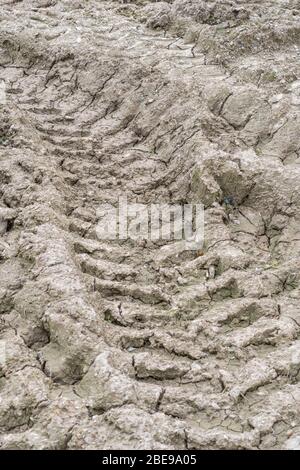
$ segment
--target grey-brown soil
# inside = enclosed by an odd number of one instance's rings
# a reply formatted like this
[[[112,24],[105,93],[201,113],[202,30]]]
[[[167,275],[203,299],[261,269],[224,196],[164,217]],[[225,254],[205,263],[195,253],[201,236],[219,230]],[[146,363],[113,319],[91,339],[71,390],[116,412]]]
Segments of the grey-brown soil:
[[[227,1],[171,0],[167,2],[72,0],[2,0],[0,12],[0,83],[6,87],[6,103],[0,104],[0,343],[2,354],[0,364],[0,448],[5,449],[300,449],[300,159],[299,0]],[[205,203],[205,244],[202,252],[183,252],[178,245],[149,242],[101,241],[96,237],[97,209],[102,202],[116,203],[118,196],[126,194],[129,201],[174,203],[199,202]]]

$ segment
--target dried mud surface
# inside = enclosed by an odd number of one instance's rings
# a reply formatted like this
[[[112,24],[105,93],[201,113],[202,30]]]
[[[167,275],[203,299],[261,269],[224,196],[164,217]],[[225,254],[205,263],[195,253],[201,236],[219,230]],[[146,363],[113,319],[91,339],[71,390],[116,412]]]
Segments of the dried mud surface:
[[[299,1],[130,1],[84,1],[26,0],[0,2],[0,81],[6,85],[7,101],[0,106],[0,341],[6,357],[0,364],[0,448],[10,449],[300,449],[300,282],[300,160]],[[126,194],[130,201],[180,203],[203,201],[205,205],[205,245],[202,252],[182,252],[179,245],[148,242],[100,241],[96,238],[97,210],[101,202],[115,203],[118,196]]]

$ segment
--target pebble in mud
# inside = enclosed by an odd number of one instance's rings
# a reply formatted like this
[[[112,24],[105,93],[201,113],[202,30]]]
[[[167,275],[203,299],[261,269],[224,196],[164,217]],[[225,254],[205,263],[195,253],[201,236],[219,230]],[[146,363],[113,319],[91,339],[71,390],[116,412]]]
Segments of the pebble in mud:
[[[293,436],[288,439],[285,444],[286,451],[287,450],[300,450],[300,435],[296,436]]]

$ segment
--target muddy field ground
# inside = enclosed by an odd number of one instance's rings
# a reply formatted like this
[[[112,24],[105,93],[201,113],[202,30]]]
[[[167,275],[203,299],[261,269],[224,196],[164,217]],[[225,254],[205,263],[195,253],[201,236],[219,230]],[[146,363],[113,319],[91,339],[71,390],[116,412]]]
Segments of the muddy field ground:
[[[0,19],[0,448],[6,449],[300,449],[300,153],[299,0],[223,1],[180,0],[156,1],[1,0]],[[101,240],[97,237],[98,209],[103,202],[113,205],[125,194],[130,203],[205,204],[205,242],[202,250],[185,250],[182,244],[147,240]]]

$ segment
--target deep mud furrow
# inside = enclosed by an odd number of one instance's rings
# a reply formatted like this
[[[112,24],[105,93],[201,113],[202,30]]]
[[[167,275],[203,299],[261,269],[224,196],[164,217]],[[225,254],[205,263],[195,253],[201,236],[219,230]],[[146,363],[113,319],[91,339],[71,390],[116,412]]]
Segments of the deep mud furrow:
[[[299,346],[300,207],[299,130],[300,83],[297,79],[297,23],[299,4],[284,6],[279,2],[224,3],[222,11],[208,2],[84,2],[22,2],[4,4],[0,25],[0,81],[6,85],[6,103],[0,105],[0,299],[1,327],[0,346],[5,353],[0,363],[0,448],[47,449],[109,449],[124,448],[173,449],[279,449],[299,446],[300,359]],[[116,206],[119,197],[126,195],[129,202],[182,204],[202,202],[205,206],[205,243],[202,251],[188,251],[179,243],[144,240],[98,240],[99,205],[106,203]],[[252,28],[259,28],[262,47],[251,36],[250,19],[260,7],[260,19]],[[276,19],[278,28],[262,23],[267,13]]]

